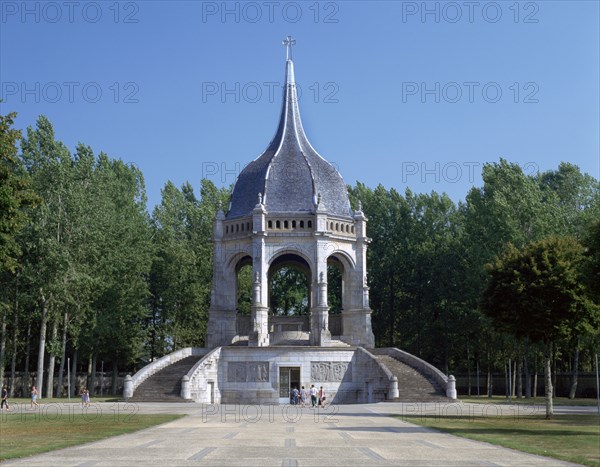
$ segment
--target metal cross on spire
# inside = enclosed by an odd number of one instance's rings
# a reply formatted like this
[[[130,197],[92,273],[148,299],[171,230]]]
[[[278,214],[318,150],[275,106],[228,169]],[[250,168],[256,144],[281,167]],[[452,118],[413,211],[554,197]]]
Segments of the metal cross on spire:
[[[286,60],[292,60],[292,46],[296,44],[296,40],[291,37],[293,36],[287,36],[287,38],[282,41],[282,44],[286,46]]]

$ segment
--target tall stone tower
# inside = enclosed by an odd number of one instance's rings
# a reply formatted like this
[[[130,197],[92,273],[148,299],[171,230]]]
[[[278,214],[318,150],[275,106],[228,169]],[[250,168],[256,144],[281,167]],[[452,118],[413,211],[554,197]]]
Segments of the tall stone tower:
[[[252,264],[253,290],[251,328],[248,333],[248,346],[268,346],[275,330],[269,326],[269,281],[271,274],[283,265],[293,265],[307,275],[309,287],[310,324],[306,346],[333,346],[329,329],[329,308],[327,298],[327,264],[335,262],[342,272],[342,330],[339,340],[352,345],[374,347],[367,281],[366,253],[369,240],[366,234],[366,219],[359,205],[355,211],[351,210],[346,184],[336,168],[318,154],[307,139],[301,123],[291,50],[296,41],[289,37],[283,41],[287,48],[282,109],[275,135],[264,152],[246,166],[237,179],[227,214],[219,208],[214,227],[214,268],[207,340],[207,347],[212,348],[230,344],[242,338],[237,313],[237,272],[245,265]]]

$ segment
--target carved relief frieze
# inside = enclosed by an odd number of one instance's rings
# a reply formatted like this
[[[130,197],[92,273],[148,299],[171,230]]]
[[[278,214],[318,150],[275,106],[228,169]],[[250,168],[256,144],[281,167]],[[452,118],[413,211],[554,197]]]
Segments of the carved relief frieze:
[[[313,361],[311,364],[311,380],[315,382],[341,382],[345,377],[351,379],[351,369],[350,362],[317,362]]]
[[[269,362],[265,361],[247,361],[245,362],[228,362],[227,380],[230,382],[269,382]]]

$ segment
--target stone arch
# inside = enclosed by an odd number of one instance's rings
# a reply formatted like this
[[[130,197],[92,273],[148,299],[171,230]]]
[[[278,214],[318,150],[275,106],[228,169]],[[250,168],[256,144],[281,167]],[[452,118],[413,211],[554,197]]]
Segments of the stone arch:
[[[334,257],[342,262],[342,264],[350,270],[354,270],[356,266],[355,260],[346,252],[342,250],[336,249],[328,253],[327,260],[329,261],[330,258]]]
[[[244,259],[244,257],[249,257],[250,261],[252,261],[252,252],[247,249],[239,250],[227,257],[225,264],[225,269],[227,273],[237,272],[238,263]]]
[[[288,244],[277,250],[267,259],[269,269],[273,264],[279,258],[285,255],[293,255],[298,257],[302,260],[308,265],[310,272],[311,277],[313,277],[315,272],[315,268],[313,259],[308,256],[307,254],[302,251],[302,247],[299,245],[294,245]]]
[[[327,260],[328,267],[334,265],[341,271],[341,297],[339,297],[341,301],[341,311],[350,309],[350,305],[351,299],[350,290],[352,282],[352,279],[355,273],[355,260],[347,253],[340,250],[336,250],[328,255]],[[328,286],[333,287],[333,283]]]
[[[301,271],[306,277],[308,308],[309,309],[315,301],[312,284],[314,279],[313,272],[313,265],[309,258],[303,253],[293,248],[285,248],[275,253],[268,261],[267,278],[269,302],[267,306],[271,307],[271,282],[274,275],[283,268],[287,267],[291,267]]]

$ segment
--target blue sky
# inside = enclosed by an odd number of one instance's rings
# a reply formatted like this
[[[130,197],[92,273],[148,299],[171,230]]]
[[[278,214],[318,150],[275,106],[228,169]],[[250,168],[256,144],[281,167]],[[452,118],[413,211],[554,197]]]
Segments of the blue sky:
[[[169,179],[178,185],[189,180],[196,188],[204,175],[219,185],[234,183],[238,171],[263,151],[274,134],[280,107],[285,55],[281,40],[290,34],[298,41],[293,50],[297,81],[302,89],[300,103],[304,127],[315,149],[339,168],[347,183],[361,182],[417,192],[444,191],[458,202],[472,185],[480,185],[482,164],[504,158],[522,165],[526,173],[556,168],[561,161],[570,161],[597,178],[600,174],[599,119],[599,5],[598,1],[478,2],[365,2],[359,1],[323,2],[199,2],[189,1],[27,2],[3,0],[0,4],[0,82],[1,112],[18,111],[17,127],[32,126],[40,113],[50,117],[58,136],[72,151],[79,141],[136,165],[144,172],[150,208],[160,201],[160,190]]]

